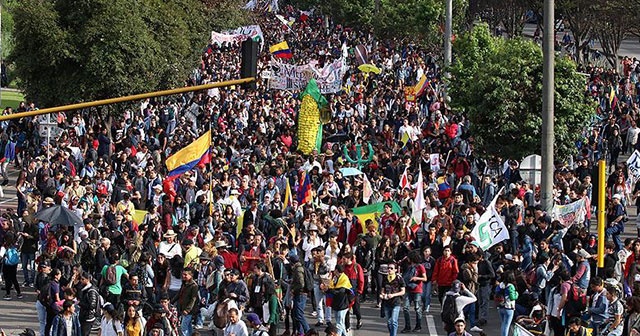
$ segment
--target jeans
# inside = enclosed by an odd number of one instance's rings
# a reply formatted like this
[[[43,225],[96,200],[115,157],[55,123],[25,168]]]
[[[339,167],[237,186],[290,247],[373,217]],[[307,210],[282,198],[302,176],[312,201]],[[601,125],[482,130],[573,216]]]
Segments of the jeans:
[[[35,277],[35,253],[28,253],[22,252],[21,255],[22,269],[24,278],[24,282],[28,284],[33,284]]]
[[[478,319],[486,321],[487,319],[487,315],[489,307],[490,297],[491,292],[491,288],[490,284],[485,286],[479,286],[478,295],[479,306]]]
[[[422,304],[421,299],[422,293],[406,293],[404,297],[403,314],[404,312],[405,329],[411,329],[411,325],[410,308],[412,301],[415,305],[416,319],[416,328],[421,328],[422,308]]]
[[[36,301],[36,308],[39,324],[39,331],[40,331],[39,335],[41,336],[45,336],[45,332],[47,316],[47,312],[46,307],[42,305],[40,301]]]
[[[204,300],[205,304],[204,303],[205,308],[209,300],[209,291],[205,288],[200,286],[199,291],[201,300]],[[195,321],[196,326],[202,326],[204,323],[204,316],[198,311],[198,312],[196,316],[196,323]],[[195,304],[199,305],[199,302]]]
[[[425,311],[430,308],[431,303],[432,289],[432,282],[430,281],[425,281],[427,282],[423,282],[422,297],[423,310],[425,310]]]
[[[320,289],[319,284],[314,284],[314,298],[319,322],[329,321],[331,321],[331,308],[326,305],[325,295]]]
[[[338,330],[338,335],[346,336],[348,335],[346,331],[345,319],[348,311],[348,309],[343,309],[345,310],[339,310],[335,311],[336,327]]]
[[[387,324],[389,332],[389,336],[397,336],[398,324],[398,320],[401,306],[389,306],[383,305],[384,313],[385,311],[385,316],[387,319]]]
[[[192,319],[192,315],[188,314],[186,315],[182,315],[181,319],[181,323],[180,327],[181,331],[181,336],[191,336],[193,332]]]
[[[304,311],[306,304],[307,298],[306,294],[298,294],[293,296],[293,334],[305,334],[310,328],[306,320],[304,315]]]
[[[473,328],[476,324],[475,316],[476,310],[476,306],[475,302],[474,302],[467,305],[463,308],[463,312],[465,316],[465,318],[468,322],[468,326],[469,328]]]
[[[501,326],[500,328],[501,332],[501,336],[509,336],[509,328],[514,316],[514,310],[512,309],[499,308],[499,313],[501,320]]]

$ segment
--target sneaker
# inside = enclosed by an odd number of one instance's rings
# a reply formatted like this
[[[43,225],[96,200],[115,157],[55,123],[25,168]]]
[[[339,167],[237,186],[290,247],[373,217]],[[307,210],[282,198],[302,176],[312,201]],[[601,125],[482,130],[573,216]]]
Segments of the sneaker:
[[[34,283],[31,283],[27,285],[29,286],[27,287],[34,288]]]
[[[415,327],[413,330],[413,332],[421,332],[422,328],[418,326],[419,327]]]
[[[28,287],[28,282],[23,282],[22,285],[22,287]]]
[[[317,315],[317,311],[314,310],[311,315],[314,317],[317,317],[318,313]]]
[[[400,332],[403,333],[411,333],[411,328],[405,328]]]
[[[324,321],[318,321],[315,325],[316,327],[320,327],[324,325]]]
[[[472,332],[481,332],[484,330],[478,327],[479,326],[475,326],[469,330]]]
[[[195,329],[200,330],[198,329],[203,329],[204,326],[202,325],[197,325],[196,324]]]
[[[360,330],[361,329],[363,325],[362,321],[359,320],[357,321],[356,330]]]
[[[376,308],[381,308],[381,303],[377,303],[375,307]]]
[[[24,295],[23,297],[23,294],[18,294],[17,297],[17,299],[23,299]]]
[[[6,295],[2,298],[7,301],[13,300],[12,299],[10,295]]]

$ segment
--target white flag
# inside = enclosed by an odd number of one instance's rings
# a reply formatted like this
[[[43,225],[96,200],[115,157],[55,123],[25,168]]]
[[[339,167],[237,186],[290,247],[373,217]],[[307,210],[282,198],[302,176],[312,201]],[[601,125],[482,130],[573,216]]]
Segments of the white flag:
[[[373,190],[369,180],[366,174],[363,174],[364,177],[362,194],[363,198],[363,202],[367,205],[373,193]]]
[[[478,244],[481,249],[486,250],[498,243],[509,238],[509,233],[507,228],[495,207],[496,200],[502,189],[497,194],[480,218],[478,222],[471,232],[471,235]]]
[[[640,175],[640,152],[636,149],[632,155],[631,155],[627,161],[628,170],[630,175],[634,176],[637,179]]]
[[[417,183],[418,183],[416,190],[416,194],[413,205],[412,213],[412,217],[414,221],[419,225],[422,221],[422,217],[423,209],[427,208],[426,202],[424,198],[423,177],[422,172],[420,167]]]

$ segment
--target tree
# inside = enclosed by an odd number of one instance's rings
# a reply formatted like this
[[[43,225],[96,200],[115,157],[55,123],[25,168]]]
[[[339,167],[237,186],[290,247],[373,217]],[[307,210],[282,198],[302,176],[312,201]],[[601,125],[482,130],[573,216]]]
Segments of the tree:
[[[504,27],[505,31],[509,37],[521,36],[526,20],[526,16],[527,12],[535,7],[539,1],[535,0],[478,0],[478,3],[475,5],[477,10],[481,12],[490,12],[490,15],[485,16],[490,20],[489,22],[494,28],[500,25]]]
[[[630,3],[611,1],[604,1],[596,6],[598,18],[595,22],[594,27],[594,31],[600,43],[606,57],[612,67],[617,67],[618,51],[624,38],[636,25],[636,9],[637,3]]]
[[[581,59],[583,51],[588,45],[594,33],[594,26],[596,21],[600,19],[598,17],[597,6],[593,0],[558,0],[557,7],[562,15],[567,21],[573,36],[576,50],[576,56],[579,63]]]
[[[452,76],[450,88],[453,109],[464,110],[469,119],[478,148],[482,148],[487,154],[516,159],[541,151],[542,69],[542,51],[535,43],[521,38],[505,39],[492,36],[487,25],[478,25],[471,31],[460,36],[454,43],[454,60],[451,71]],[[558,58],[556,62],[555,129],[555,152],[561,159],[575,152],[575,142],[580,136],[580,132],[594,112],[594,108],[585,94],[586,79],[576,72],[575,64],[567,59]]]
[[[9,58],[15,63],[17,76],[22,79],[22,87],[28,98],[36,101],[41,106],[50,106],[101,99],[181,86],[196,64],[201,51],[206,45],[211,26],[206,19],[206,11],[201,1],[197,0],[22,0],[11,10],[15,21],[14,47]]]

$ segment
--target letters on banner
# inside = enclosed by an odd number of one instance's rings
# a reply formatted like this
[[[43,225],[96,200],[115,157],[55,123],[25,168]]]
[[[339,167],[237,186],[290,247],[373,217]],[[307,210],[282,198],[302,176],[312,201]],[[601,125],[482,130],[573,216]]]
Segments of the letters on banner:
[[[315,78],[322,94],[335,93],[339,92],[342,88],[342,79],[346,71],[345,61],[342,58],[326,65],[320,69],[316,68],[315,62],[303,65],[295,65],[287,64],[275,61],[271,62],[271,76],[269,80],[269,88],[281,90],[304,90],[308,82],[311,77]]]
[[[632,154],[627,161],[628,171],[630,176],[633,176],[633,182],[637,181],[640,177],[640,153],[637,149]]]
[[[245,26],[237,28],[233,30],[226,31],[221,33],[215,32],[211,32],[211,37],[212,43],[220,44],[227,43],[237,42],[241,42],[249,38],[256,40],[260,43],[260,47],[262,50],[264,43],[264,38],[263,33],[259,25],[252,25],[250,26]]]
[[[498,243],[509,238],[509,232],[503,220],[496,210],[495,205],[498,195],[503,191],[501,189],[481,217],[476,225],[472,230],[471,235],[478,244],[481,249],[486,250]]]
[[[566,205],[555,205],[552,210],[551,214],[552,220],[558,220],[563,227],[567,227],[576,224],[580,224],[584,223],[586,216],[586,202],[584,198],[583,199],[576,201]]]

